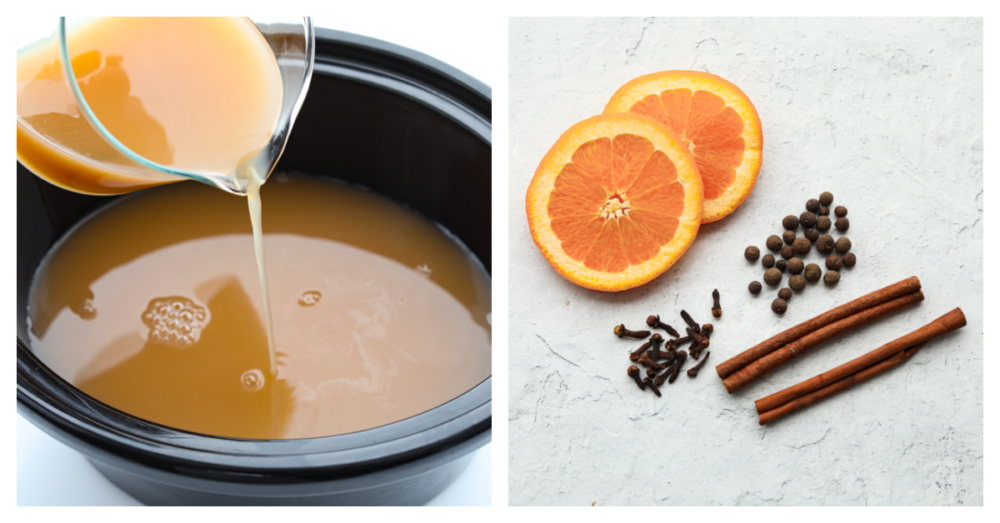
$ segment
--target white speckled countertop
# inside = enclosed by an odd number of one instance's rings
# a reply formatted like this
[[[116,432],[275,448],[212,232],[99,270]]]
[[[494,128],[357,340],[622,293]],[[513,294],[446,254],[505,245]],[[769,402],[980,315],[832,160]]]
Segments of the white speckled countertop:
[[[981,19],[512,19],[509,24],[510,140],[509,502],[513,505],[983,505],[983,23]],[[702,69],[732,81],[748,94],[761,116],[764,138],[763,165],[755,190],[739,210],[722,221],[704,226],[688,253],[662,276],[639,289],[613,294],[587,290],[564,280],[551,269],[530,238],[524,211],[524,193],[540,159],[563,131],[577,121],[601,112],[613,91],[633,77],[665,69]],[[846,270],[837,288],[814,284],[792,299],[783,318],[769,311],[777,289],[766,287],[757,298],[747,293],[748,282],[762,279],[763,268],[743,260],[744,248],[778,235],[784,215],[803,213],[805,201],[831,190],[837,205],[846,205],[857,266]],[[713,367],[760,341],[842,303],[915,274],[922,280],[925,301],[818,347],[732,396],[726,393]],[[933,341],[904,365],[766,427],[758,426],[753,401],[834,367],[926,324],[958,306],[969,320],[967,327]],[[695,380],[683,375],[659,397],[640,391],[626,374],[628,352],[642,343],[614,338],[613,325],[639,326],[652,313],[677,327],[684,308],[698,321],[715,323],[710,362]],[[712,288],[721,291],[724,316],[717,321],[710,318]],[[804,261],[823,264],[814,248]]]

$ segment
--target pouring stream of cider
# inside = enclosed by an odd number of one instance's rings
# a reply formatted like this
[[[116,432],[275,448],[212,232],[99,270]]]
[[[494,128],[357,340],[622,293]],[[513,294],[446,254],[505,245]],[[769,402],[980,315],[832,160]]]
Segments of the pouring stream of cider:
[[[277,376],[277,361],[273,330],[267,275],[265,265],[262,229],[262,203],[260,197],[260,188],[262,183],[256,175],[256,171],[251,171],[250,181],[247,193],[248,206],[252,224],[254,245],[264,309],[265,322],[268,341],[270,366],[270,374],[274,380]]]
[[[66,39],[74,76],[94,115],[118,141],[140,156],[167,167],[202,173],[211,178],[232,180],[231,186],[246,187],[258,267],[269,350],[271,379],[277,379],[277,365],[261,229],[260,171],[270,168],[270,163],[259,159],[275,129],[281,107],[282,81],[275,57],[264,38],[251,21],[244,18],[99,18],[71,30]],[[17,77],[17,159],[37,175],[58,186],[89,194],[114,195],[183,179],[142,168],[108,145],[84,118],[63,75],[56,38],[18,52]]]

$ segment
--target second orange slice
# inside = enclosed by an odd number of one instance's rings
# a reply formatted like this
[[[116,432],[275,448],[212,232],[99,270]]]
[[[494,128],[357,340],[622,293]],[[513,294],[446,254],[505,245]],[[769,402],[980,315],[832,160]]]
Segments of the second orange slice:
[[[756,182],[761,165],[762,134],[760,121],[756,109],[745,94],[737,86],[715,75],[698,71],[663,71],[634,79],[618,89],[604,110],[605,114],[629,112],[648,116],[670,127],[690,150],[704,182],[704,223],[716,221],[732,213],[748,197]]]
[[[651,280],[666,270],[683,255],[694,239],[702,220],[702,181],[690,151],[667,126],[646,116],[625,113],[596,116],[578,123],[565,132],[543,158],[529,186],[526,198],[526,211],[532,236],[543,255],[559,274],[579,285],[596,290],[619,291],[635,287]]]

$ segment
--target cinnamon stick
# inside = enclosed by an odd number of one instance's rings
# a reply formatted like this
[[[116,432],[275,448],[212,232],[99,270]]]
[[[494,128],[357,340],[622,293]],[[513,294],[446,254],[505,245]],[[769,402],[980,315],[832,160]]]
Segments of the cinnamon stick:
[[[919,290],[921,286],[918,278],[914,276],[863,296],[820,315],[787,330],[757,345],[718,365],[716,369],[720,378],[725,379],[740,369],[768,354],[818,329],[872,307]]]
[[[770,423],[828,397],[898,366],[907,360],[923,346],[926,342],[905,350],[883,361],[816,391],[796,399],[776,408],[760,414],[759,425]]]
[[[956,308],[925,326],[831,370],[791,387],[756,401],[755,405],[759,414],[772,410],[839,380],[861,371],[893,356],[909,348],[962,327],[966,325],[966,319],[960,308]]]
[[[924,300],[923,292],[919,290],[862,311],[812,332],[753,362],[724,379],[723,383],[729,393],[733,393],[782,364],[822,343],[877,319]]]

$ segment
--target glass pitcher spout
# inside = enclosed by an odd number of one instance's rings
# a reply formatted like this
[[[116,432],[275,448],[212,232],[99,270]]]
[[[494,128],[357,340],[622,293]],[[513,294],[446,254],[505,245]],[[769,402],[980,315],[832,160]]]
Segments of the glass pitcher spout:
[[[151,186],[192,179],[232,193],[245,196],[252,176],[263,184],[279,160],[310,83],[315,53],[315,38],[311,19],[165,18],[103,18],[68,21],[62,17],[52,41],[18,53],[18,160],[40,177],[67,189],[88,194],[119,194]]]

